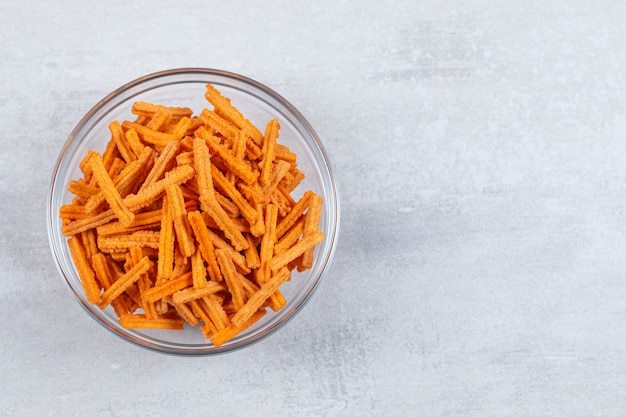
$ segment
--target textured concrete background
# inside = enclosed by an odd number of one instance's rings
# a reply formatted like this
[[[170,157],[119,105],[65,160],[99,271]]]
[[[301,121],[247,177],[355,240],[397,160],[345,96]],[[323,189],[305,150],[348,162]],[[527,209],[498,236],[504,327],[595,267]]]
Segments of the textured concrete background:
[[[0,416],[482,416],[626,416],[626,143],[626,4],[621,1],[361,1],[283,2],[25,1],[0,4],[0,267]],[[213,358],[179,358],[160,355],[126,344],[87,318],[58,277],[48,245],[45,223],[45,199],[54,162],[68,134],[88,109],[118,86],[150,72],[185,66],[217,68],[240,73],[272,87],[298,107],[318,131],[333,161],[342,198],[342,227],[335,262],[312,302],[285,329],[249,349]]]

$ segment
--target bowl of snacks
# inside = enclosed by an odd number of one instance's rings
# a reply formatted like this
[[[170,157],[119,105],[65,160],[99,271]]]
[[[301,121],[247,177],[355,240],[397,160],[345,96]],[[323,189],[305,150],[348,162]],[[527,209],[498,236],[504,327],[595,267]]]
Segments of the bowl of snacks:
[[[336,248],[339,226],[339,198],[328,155],[313,128],[293,105],[268,87],[241,75],[212,69],[188,68],[152,73],[120,87],[97,103],[75,127],[61,150],[52,176],[47,205],[47,226],[51,250],[59,272],[72,295],[91,317],[111,332],[136,345],[158,352],[183,355],[206,355],[224,353],[250,346],[280,329],[304,307],[328,271]]]

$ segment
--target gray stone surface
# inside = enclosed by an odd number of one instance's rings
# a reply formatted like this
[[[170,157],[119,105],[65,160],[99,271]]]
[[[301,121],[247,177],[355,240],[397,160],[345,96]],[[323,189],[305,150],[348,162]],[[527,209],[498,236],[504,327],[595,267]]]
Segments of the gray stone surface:
[[[626,196],[625,2],[617,1],[479,1],[245,2],[81,1],[45,2],[25,1],[0,4],[0,196],[0,415],[13,416],[456,416],[624,416],[626,412]],[[177,358],[144,351],[114,337],[85,315],[58,277],[48,245],[45,221],[46,198],[53,165],[68,134],[88,109],[116,87],[150,72],[186,66],[217,68],[240,73],[274,88],[303,112],[321,136],[334,164],[341,195],[342,226],[334,264],[313,300],[285,329],[249,349],[213,358]]]

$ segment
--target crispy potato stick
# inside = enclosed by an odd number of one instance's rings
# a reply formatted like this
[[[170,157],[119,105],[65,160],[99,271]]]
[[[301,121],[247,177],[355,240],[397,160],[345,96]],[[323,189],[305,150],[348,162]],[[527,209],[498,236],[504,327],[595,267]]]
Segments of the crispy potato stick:
[[[253,170],[245,163],[238,159],[228,150],[211,138],[212,135],[202,126],[195,131],[196,136],[204,139],[211,152],[219,157],[230,170],[247,184],[253,183],[259,177],[259,172]]]
[[[265,302],[283,283],[290,279],[290,272],[287,268],[283,267],[261,286],[260,290],[253,294],[241,309],[239,309],[231,319],[231,322],[237,326],[243,325]]]
[[[265,220],[265,232],[262,237],[260,248],[260,266],[257,272],[257,280],[261,285],[268,280],[270,276],[270,262],[272,258],[274,249],[274,245],[276,242],[276,225],[278,210],[276,206],[271,204],[266,207]]]
[[[105,237],[98,237],[98,248],[103,252],[124,252],[128,250],[133,246],[146,247],[158,249],[160,232],[157,231],[141,230],[127,235],[120,235]]]
[[[156,159],[153,166],[145,180],[142,185],[142,189],[162,178],[167,169],[169,164],[175,157],[178,152],[179,148],[179,141],[173,141],[168,142],[164,147]]]
[[[196,211],[188,212],[188,221],[194,233],[199,249],[199,251],[208,265],[208,272],[212,281],[221,281],[222,277],[215,255],[214,245],[210,237],[208,229],[200,212]]]
[[[212,104],[222,117],[223,117],[234,124],[241,129],[248,131],[251,137],[257,145],[261,145],[263,138],[262,133],[247,119],[241,114],[237,108],[232,105],[230,99],[223,96],[215,87],[208,83],[206,87],[207,89],[205,95],[206,99]]]
[[[172,302],[174,305],[191,303],[191,301],[200,299],[209,295],[217,293],[226,290],[227,287],[223,284],[212,281],[208,281],[205,287],[200,288],[192,287],[186,288],[176,292],[172,296]]]
[[[120,154],[126,163],[130,163],[136,159],[136,156],[132,150],[125,136],[121,126],[118,121],[114,121],[109,124],[109,128],[112,135],[112,138],[115,143]]]
[[[156,318],[156,312],[153,305],[149,306],[150,303],[146,302],[142,297],[143,293],[151,287],[151,283],[149,271],[144,273],[137,282],[137,291],[136,298],[138,303],[144,311],[148,318]],[[144,255],[142,249],[138,245],[130,248],[127,255],[130,268],[140,262]]]
[[[156,302],[185,288],[192,286],[193,282],[192,273],[188,272],[182,275],[163,282],[160,284],[151,288],[144,293],[144,298],[151,302]]]
[[[238,326],[232,323],[228,326],[213,335],[211,338],[212,343],[216,346],[220,346],[233,338],[237,335],[245,330],[254,324],[266,314],[266,310],[262,309],[263,310],[258,310],[246,321],[242,324]]]
[[[304,228],[304,217],[301,217],[282,237],[274,246],[274,255],[277,255],[288,249],[294,245],[299,239],[302,235]]]
[[[136,131],[132,128],[125,132],[125,137],[128,144],[133,153],[138,157],[144,149],[145,147],[141,141]]]
[[[240,130],[231,147],[233,155],[237,160],[244,161],[245,154],[247,149],[246,145],[248,137],[247,132],[243,130]],[[228,171],[225,176],[230,183],[234,184],[237,178],[233,172]]]
[[[113,278],[105,255],[101,253],[97,253],[92,258],[92,267],[96,275],[97,280],[100,282],[100,286],[105,290],[111,286],[113,282]],[[126,299],[120,296],[111,302],[113,308],[118,317],[122,314],[128,313],[130,310],[129,304]]]
[[[122,198],[126,196],[132,190],[139,180],[146,166],[150,163],[154,156],[154,152],[150,147],[145,147],[138,159],[137,159],[126,165],[120,174],[113,179],[113,183],[116,189]],[[100,191],[100,192],[92,196],[85,205],[85,209],[87,213],[91,214],[96,213],[101,204],[105,202],[105,196],[104,191]]]
[[[69,239],[68,244],[80,279],[88,302],[95,304],[99,303],[101,298],[100,289],[96,281],[94,272],[87,258],[84,246],[78,236],[74,236]]]
[[[274,257],[270,262],[270,269],[275,272],[304,253],[309,248],[313,247],[324,239],[324,234],[320,231],[315,231],[309,235],[305,236],[289,249]]]
[[[209,294],[209,295],[198,300],[202,307],[208,314],[208,315],[218,331],[224,328],[230,324],[230,320],[227,315],[218,299],[215,294]]]
[[[248,249],[244,250],[244,254],[246,261],[247,266],[252,270],[260,267],[260,258],[255,242],[254,238],[251,234],[246,234],[245,236],[248,243]]]
[[[287,215],[278,223],[276,231],[277,237],[279,239],[287,232],[304,212],[307,208],[311,197],[313,193],[312,191],[306,191],[304,194],[293,207]]]
[[[201,299],[193,300],[189,303],[191,307],[193,314],[206,324],[201,326],[201,329],[206,337],[209,338],[213,334],[217,332],[217,329],[211,318],[206,310],[204,303],[202,303]]]
[[[241,215],[247,220],[250,225],[255,224],[257,217],[257,213],[254,207],[246,200],[232,183],[228,181],[217,167],[214,165],[210,167],[212,176],[213,182],[218,189],[235,204],[240,211]]]
[[[133,210],[138,210],[151,204],[163,194],[168,186],[174,184],[179,185],[186,182],[194,176],[194,168],[188,165],[184,165],[174,168],[168,172],[163,179],[157,181],[143,188],[136,194],[131,194],[124,198],[124,204]]]
[[[194,326],[199,325],[200,321],[196,315],[195,316],[190,307],[186,304],[173,304],[174,308],[177,312],[189,325]]]
[[[134,219],[134,213],[129,210],[122,200],[122,198],[113,183],[113,182],[107,173],[99,154],[94,154],[90,160],[90,164],[92,168],[93,175],[104,195],[107,202],[109,203],[110,207],[119,219],[122,224],[127,225],[131,223]]]
[[[229,122],[218,115],[215,112],[205,108],[201,113],[199,117],[202,122],[208,127],[224,136],[229,139],[233,140],[237,137],[238,133],[238,129]]]
[[[270,179],[272,171],[276,141],[279,135],[278,131],[280,127],[277,119],[273,119],[267,124],[262,147],[262,169],[260,178],[259,178],[261,185],[266,186],[270,183]]]
[[[236,309],[239,310],[243,306],[244,302],[241,283],[236,276],[236,271],[231,259],[221,250],[217,250],[216,253],[217,260],[227,285],[228,289],[232,296],[232,299]]]
[[[75,220],[79,219],[83,219],[87,217],[87,214],[84,208],[84,206],[80,205],[71,204],[67,204],[60,207],[60,218],[63,219]]]
[[[149,270],[151,266],[151,262],[147,256],[146,256],[138,263],[127,272],[116,280],[109,288],[105,290],[101,297],[101,300],[98,306],[102,309],[106,308],[109,304],[139,279],[140,279],[142,275]]]
[[[203,258],[200,251],[196,250],[191,256],[191,262],[193,285],[194,288],[202,288],[207,286],[207,270],[205,267]]]
[[[278,161],[267,185],[264,189],[264,195],[272,195],[276,189],[278,185],[282,179],[288,172],[290,168],[289,162],[282,161]]]
[[[183,117],[178,122],[175,128],[171,133],[167,133],[148,128],[148,127],[137,123],[126,121],[122,122],[122,128],[127,129],[134,129],[143,141],[161,147],[166,146],[169,141],[180,141],[191,124],[191,120],[187,117]]]
[[[191,229],[188,222],[184,199],[181,189],[178,185],[171,185],[166,188],[166,192],[168,197],[169,207],[174,224],[176,235],[176,241],[177,241],[182,255],[189,258],[195,251],[195,246],[193,238],[191,235]]]
[[[153,117],[156,112],[160,110],[164,110],[168,113],[172,115],[173,120],[177,121],[184,117],[191,117],[193,113],[192,109],[188,107],[176,107],[166,106],[145,102],[138,102],[140,101],[134,103],[132,109],[132,113],[139,116],[145,116],[149,118]]]
[[[90,229],[81,233],[80,236],[84,246],[88,261],[91,262],[91,258],[94,254],[98,253],[98,250],[96,238],[96,234],[94,230]]]
[[[172,114],[168,110],[163,107],[159,107],[145,126],[151,129],[157,131],[163,131],[167,126],[170,122],[172,118]]]
[[[201,138],[194,138],[193,143],[194,165],[196,172],[196,183],[200,199],[210,198],[214,191],[211,172],[211,157],[205,140]]]
[[[117,177],[124,168],[126,166],[126,162],[123,159],[116,157],[111,164],[111,165],[107,170],[109,177],[113,180]]]
[[[110,140],[107,145],[102,155],[103,163],[107,171],[110,169],[115,159],[118,159],[119,153],[117,146],[114,140]],[[91,150],[87,153],[92,155],[97,152],[93,150]],[[89,172],[91,172],[91,167],[89,167]]]
[[[248,245],[246,240],[234,224],[231,218],[226,213],[216,200],[208,198],[204,200],[203,209],[216,223],[227,239],[229,240],[236,251],[240,251],[246,249]],[[201,206],[203,201],[201,196]]]
[[[309,236],[318,230],[321,215],[322,205],[322,198],[316,194],[313,194],[310,200],[308,209],[305,218],[304,228],[303,232],[304,236]],[[300,265],[297,270],[302,271],[312,267],[314,250],[313,246],[304,252],[302,256]]]
[[[75,220],[68,224],[63,225],[61,229],[62,233],[66,236],[71,236],[107,223],[115,219],[117,215],[111,210],[107,210],[107,211],[91,216]]]
[[[97,187],[81,181],[71,180],[68,187],[68,191],[72,193],[77,196],[87,199],[94,195],[99,193],[100,189]]]
[[[163,200],[160,235],[158,251],[157,272],[156,282],[158,283],[171,278],[173,270],[175,241],[174,232],[174,224],[169,206],[169,202],[166,194],[163,198]]]
[[[161,317],[157,318],[149,318],[144,314],[123,314],[119,320],[120,324],[125,328],[146,328],[157,329],[178,330],[182,330],[184,327],[184,320],[179,318],[165,318]]]
[[[109,236],[119,234],[131,233],[140,230],[153,229],[160,225],[163,210],[159,209],[155,210],[137,213],[133,222],[127,226],[123,226],[119,221],[113,221],[104,225],[97,227],[96,230],[99,236]]]

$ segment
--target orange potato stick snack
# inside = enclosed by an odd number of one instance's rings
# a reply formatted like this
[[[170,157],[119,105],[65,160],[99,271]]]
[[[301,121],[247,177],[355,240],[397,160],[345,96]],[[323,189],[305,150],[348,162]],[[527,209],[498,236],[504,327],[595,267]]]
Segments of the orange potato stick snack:
[[[157,329],[178,330],[182,330],[184,327],[184,320],[179,318],[169,318],[165,317],[149,318],[144,314],[123,314],[119,320],[120,324],[125,328],[146,328]]]
[[[266,310],[262,309],[263,310],[257,310],[249,319],[239,326],[232,323],[228,326],[213,335],[211,338],[212,343],[216,346],[220,346],[233,338],[254,324],[266,314]]]
[[[168,280],[171,276],[173,271],[175,241],[174,232],[174,225],[169,207],[169,202],[167,196],[163,196],[163,201],[160,233],[159,240],[157,267],[157,284],[164,280]]]
[[[172,302],[174,305],[191,303],[190,302],[207,296],[210,294],[214,294],[226,290],[226,286],[224,284],[215,282],[210,280],[205,286],[201,288],[191,287],[185,288],[176,292],[172,296]]]
[[[176,292],[188,287],[192,286],[193,282],[192,273],[188,272],[180,276],[166,281],[165,281],[158,285],[151,288],[144,293],[145,299],[151,302],[155,302],[159,301],[165,297],[170,296]]]
[[[134,129],[130,129],[125,132],[125,137],[128,144],[133,153],[138,157],[141,153],[145,147],[141,141],[137,133]]]
[[[318,230],[321,215],[322,205],[322,198],[316,194],[313,194],[309,203],[309,207],[305,216],[304,228],[303,232],[304,236],[309,236]],[[302,271],[312,267],[314,250],[313,246],[304,252],[302,256],[300,265],[297,270]]]
[[[275,255],[279,254],[293,246],[299,239],[302,235],[304,228],[304,218],[302,217],[290,228],[274,246],[274,253]]]
[[[204,265],[204,261],[201,254],[200,250],[196,250],[191,256],[192,277],[193,281],[193,288],[202,288],[207,286],[207,271]]]
[[[179,148],[179,141],[170,141],[165,145],[156,159],[150,171],[143,184],[142,183],[142,188],[147,186],[159,180],[163,176],[167,169],[169,164],[175,157],[178,152]]]
[[[154,113],[149,121],[146,125],[147,128],[157,131],[163,131],[165,127],[169,124],[173,116],[167,109],[163,107],[159,107]]]
[[[158,104],[151,103],[138,101],[133,104],[132,109],[132,113],[139,116],[146,116],[151,118],[156,112],[160,110],[164,110],[171,114],[174,120],[179,120],[183,117],[191,117],[193,113],[192,109],[188,107],[177,107],[165,106]]]
[[[212,104],[222,117],[224,117],[241,129],[248,131],[255,143],[258,145],[262,144],[263,137],[262,133],[247,119],[241,114],[237,108],[232,105],[230,99],[225,97],[214,87],[210,84],[207,84],[205,96],[208,101]]]
[[[95,274],[87,258],[84,246],[78,236],[74,236],[69,239],[68,244],[80,279],[88,302],[95,304],[99,303],[101,298],[100,288],[96,280]]]
[[[130,163],[136,159],[136,156],[132,150],[127,140],[120,124],[118,121],[114,121],[109,124],[109,128],[112,135],[112,138],[115,143],[120,154],[126,163]]]
[[[270,273],[269,263],[273,255],[274,247],[276,240],[276,225],[278,210],[275,205],[270,204],[266,207],[265,220],[265,232],[261,238],[260,253],[260,266],[257,272],[257,281],[261,284],[269,279]]]
[[[265,302],[283,283],[290,279],[290,271],[286,268],[283,267],[275,274],[264,283],[258,291],[254,293],[241,309],[239,309],[231,319],[231,321],[234,325],[239,326],[243,325]]]
[[[143,274],[149,270],[151,266],[151,262],[147,256],[142,258],[140,262],[133,266],[130,270],[120,277],[107,289],[103,292],[99,305],[101,309],[105,308],[115,299],[139,279],[140,279]]]
[[[200,127],[195,131],[196,136],[204,139],[211,152],[219,157],[230,170],[247,184],[253,183],[259,177],[259,172],[253,170],[244,162],[236,158],[230,151],[214,141],[211,137],[212,136],[204,127]]]
[[[93,175],[110,207],[119,219],[122,224],[127,225],[131,223],[134,219],[134,213],[129,210],[122,200],[122,198],[114,185],[103,164],[102,159],[99,154],[94,154],[90,160],[90,164],[92,168]]]
[[[312,191],[308,191],[304,193],[304,194],[292,208],[288,214],[278,223],[276,231],[278,240],[293,226],[293,225],[304,212],[307,208],[311,197],[313,193]]]
[[[210,167],[213,181],[216,187],[220,189],[237,207],[240,211],[242,216],[247,220],[250,225],[255,224],[257,217],[257,213],[254,207],[252,207],[248,201],[244,198],[234,185],[226,179],[219,169],[214,165]]]
[[[216,333],[217,329],[211,318],[206,310],[204,303],[202,303],[201,299],[190,301],[191,309],[194,315],[200,319],[205,324],[200,327],[207,338],[212,334]]]
[[[324,239],[324,234],[320,231],[315,231],[309,235],[305,236],[289,249],[274,257],[270,262],[270,269],[274,272],[285,266],[302,254],[308,249],[313,247]]]
[[[217,260],[227,285],[229,292],[231,293],[233,302],[237,310],[241,308],[244,303],[241,284],[236,276],[236,271],[231,259],[221,250],[217,250],[216,253]]]
[[[66,236],[71,236],[107,223],[115,219],[116,215],[111,209],[96,215],[90,216],[75,220],[68,224],[62,226],[61,231]]]
[[[157,231],[141,230],[130,234],[105,237],[98,237],[98,248],[103,252],[124,252],[135,246],[144,247],[148,247],[157,249],[159,245],[159,240],[160,232]]]
[[[160,224],[162,216],[162,209],[155,210],[137,213],[133,222],[127,226],[123,226],[119,221],[113,221],[104,225],[97,227],[97,232],[99,236],[107,236],[119,234],[129,233],[140,230],[152,229],[156,227]]]
[[[174,308],[177,312],[189,325],[194,326],[198,325],[200,321],[196,315],[195,316],[190,307],[186,304],[174,304]]]
[[[244,254],[248,268],[252,270],[260,267],[260,258],[255,242],[254,237],[250,234],[246,234],[245,236],[248,243],[248,249],[244,250]]]
[[[215,294],[209,294],[209,295],[198,300],[198,301],[203,308],[208,314],[208,315],[218,331],[224,328],[230,324],[230,321],[228,317],[221,304],[216,297]]]
[[[232,140],[236,138],[238,134],[238,129],[220,116],[216,114],[216,113],[205,108],[201,113],[199,117],[202,122],[208,127],[219,133],[225,137]]]
[[[267,124],[263,142],[262,151],[263,158],[262,161],[262,169],[260,179],[261,185],[265,186],[269,184],[273,166],[275,145],[279,134],[278,133],[280,127],[277,119],[273,119]]]
[[[194,176],[194,168],[188,165],[184,165],[172,169],[171,171],[167,172],[164,178],[144,187],[136,194],[131,194],[124,198],[124,204],[134,210],[138,210],[151,204],[163,194],[168,186],[174,184],[179,185],[186,182]]]
[[[188,221],[193,231],[198,244],[200,253],[208,265],[208,272],[212,281],[221,281],[222,277],[215,255],[215,251],[214,246],[203,218],[200,212],[196,211],[188,212]]]
[[[87,213],[85,211],[83,206],[71,204],[61,205],[60,212],[60,219],[68,219],[72,220],[83,219],[87,217]]]
[[[74,180],[69,182],[68,191],[77,196],[84,198],[88,198],[100,192],[99,188],[96,187],[87,183],[81,182]]]
[[[127,164],[123,159],[116,157],[112,162],[110,166],[107,170],[109,177],[113,180],[117,177]]]
[[[98,252],[97,242],[96,238],[96,234],[94,230],[90,229],[81,233],[80,236],[84,246],[88,261],[91,262],[91,257]]]
[[[100,282],[100,286],[105,290],[111,286],[113,282],[113,278],[105,255],[101,253],[97,253],[92,258],[92,267],[96,275],[97,280]],[[130,311],[128,304],[124,298],[119,297],[111,302],[111,304],[118,317],[122,314],[126,313]]]
[[[174,227],[176,234],[176,241],[178,242],[179,248],[183,256],[190,257],[195,251],[195,246],[194,241],[191,235],[191,229],[188,222],[184,199],[181,189],[178,185],[171,185],[166,188],[166,193],[168,197],[169,208],[174,223]]]
[[[211,171],[211,156],[205,140],[201,138],[194,138],[193,143],[194,165],[196,172],[196,182],[198,193],[200,198],[209,198],[210,195],[214,193]]]

